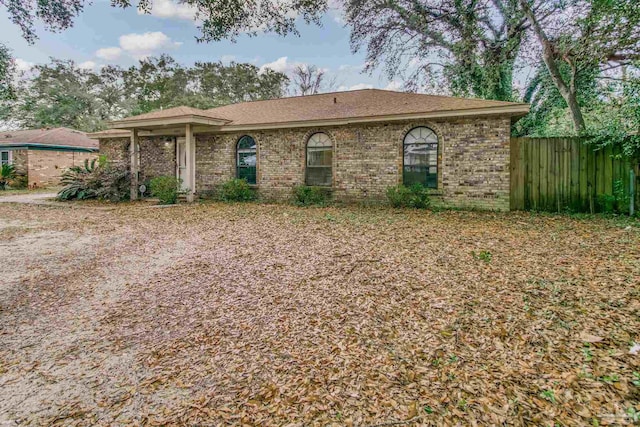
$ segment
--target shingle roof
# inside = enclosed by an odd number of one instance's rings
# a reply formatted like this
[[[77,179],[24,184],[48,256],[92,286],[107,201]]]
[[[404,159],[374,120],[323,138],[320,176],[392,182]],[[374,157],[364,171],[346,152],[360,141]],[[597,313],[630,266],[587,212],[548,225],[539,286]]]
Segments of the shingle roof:
[[[234,104],[207,110],[211,115],[231,121],[228,125],[243,125],[270,124],[292,122],[329,120],[439,112],[482,109],[497,107],[525,106],[527,104],[499,101],[459,98],[444,96],[410,93],[372,89],[283,98]]]
[[[371,121],[399,118],[407,115],[452,114],[502,114],[523,116],[528,110],[528,104],[519,103],[399,92],[375,89],[359,90],[238,103],[206,110],[189,107],[179,107],[151,112],[112,122],[112,128],[128,129],[138,125],[138,121],[158,121],[183,118],[189,116],[218,120],[224,128],[267,125],[272,126],[303,125],[326,121],[345,121],[360,119]],[[108,137],[105,132],[91,134],[92,137]]]
[[[0,146],[24,144],[35,144],[55,146],[72,147],[98,149],[98,142],[90,138],[83,132],[63,127],[56,128],[48,128],[28,130],[8,131],[0,131]]]
[[[185,106],[176,107],[167,109],[153,111],[139,115],[127,117],[119,121],[132,121],[171,118],[191,115],[215,119],[220,119],[208,111]]]

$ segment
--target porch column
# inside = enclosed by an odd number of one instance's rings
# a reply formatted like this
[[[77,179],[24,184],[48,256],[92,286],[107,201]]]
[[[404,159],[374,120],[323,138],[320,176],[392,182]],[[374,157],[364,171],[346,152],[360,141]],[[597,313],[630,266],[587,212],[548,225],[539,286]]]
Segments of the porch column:
[[[195,161],[195,141],[193,133],[193,129],[191,124],[187,124],[185,131],[186,176],[185,186],[188,188],[187,199],[188,202],[193,202],[195,198],[196,186]]]
[[[130,188],[130,199],[133,201],[138,199],[139,176],[140,162],[140,155],[139,144],[138,129],[132,129],[131,133],[130,154],[131,187]]]

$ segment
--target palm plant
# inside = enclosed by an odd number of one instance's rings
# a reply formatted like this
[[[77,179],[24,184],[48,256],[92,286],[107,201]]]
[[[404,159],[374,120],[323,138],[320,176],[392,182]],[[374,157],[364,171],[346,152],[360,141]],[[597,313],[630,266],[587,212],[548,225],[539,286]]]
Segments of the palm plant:
[[[60,191],[57,196],[58,200],[89,199],[94,198],[113,201],[119,201],[124,200],[129,196],[130,180],[130,174],[126,167],[112,165],[105,161],[97,164],[95,159],[91,161],[85,160],[84,166],[76,166],[68,169],[62,174],[61,183],[64,187]]]
[[[3,164],[0,170],[0,189],[5,190],[7,185],[14,179],[16,175],[15,166],[11,164]]]
[[[75,166],[68,169],[61,175],[61,183],[64,187],[60,191],[57,196],[58,200],[85,199],[96,198],[100,182],[96,182],[94,172],[96,168],[96,159],[90,161],[86,158],[83,166]]]

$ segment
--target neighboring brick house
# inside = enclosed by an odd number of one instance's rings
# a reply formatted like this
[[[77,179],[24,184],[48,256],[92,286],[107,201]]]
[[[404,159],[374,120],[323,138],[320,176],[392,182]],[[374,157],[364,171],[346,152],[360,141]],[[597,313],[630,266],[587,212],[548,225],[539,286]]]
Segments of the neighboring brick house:
[[[82,165],[86,159],[97,159],[98,145],[96,141],[87,137],[86,133],[63,127],[28,130],[10,131],[0,131],[0,161],[4,164],[13,164],[18,175],[24,177],[27,185],[31,188],[45,187],[58,185],[63,171],[69,167]]]
[[[346,201],[384,200],[387,187],[399,184],[422,183],[431,189],[433,200],[443,205],[504,210],[509,209],[510,124],[528,112],[528,104],[405,93],[369,89],[363,90],[239,103],[207,110],[181,107],[148,113],[113,122],[110,130],[89,135],[100,140],[100,149],[110,160],[131,163],[141,181],[160,175],[175,175],[181,178],[189,199],[214,189],[233,177],[246,178],[264,199],[283,200],[291,197],[293,187],[304,184],[325,186],[331,189],[334,199]],[[132,198],[138,193],[132,189]]]

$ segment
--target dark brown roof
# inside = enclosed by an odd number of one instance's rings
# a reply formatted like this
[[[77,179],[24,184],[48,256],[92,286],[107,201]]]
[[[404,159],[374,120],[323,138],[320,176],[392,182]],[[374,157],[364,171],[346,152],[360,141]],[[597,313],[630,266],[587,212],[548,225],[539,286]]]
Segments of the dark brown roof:
[[[63,147],[72,147],[98,149],[98,141],[89,138],[84,132],[62,127],[56,128],[48,128],[28,130],[8,131],[0,131],[0,146],[13,145],[32,144]]]
[[[234,104],[206,110],[211,114],[219,118],[229,120],[229,126],[242,125],[269,124],[306,121],[337,120],[371,117],[468,110],[479,110],[489,108],[527,106],[526,104],[509,102],[462,98],[371,89],[283,98]]]

